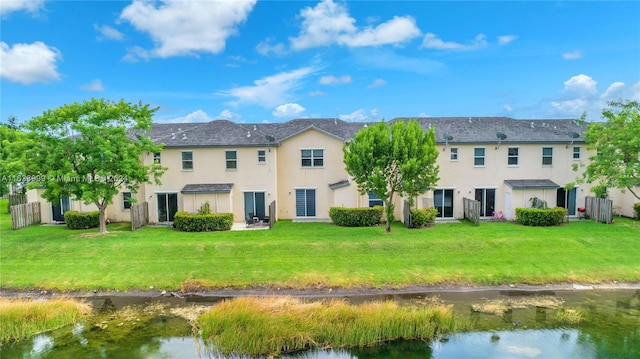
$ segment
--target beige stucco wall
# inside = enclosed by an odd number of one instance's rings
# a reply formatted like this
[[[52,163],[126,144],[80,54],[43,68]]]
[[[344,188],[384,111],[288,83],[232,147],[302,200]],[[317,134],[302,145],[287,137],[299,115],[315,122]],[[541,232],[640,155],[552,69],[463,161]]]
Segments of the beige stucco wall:
[[[633,206],[636,203],[640,202],[629,190],[609,189],[608,192],[608,198],[612,200],[614,209],[614,214],[618,214],[627,217],[634,218],[635,214]],[[640,195],[640,186],[633,187],[633,189],[636,194]]]
[[[475,199],[475,189],[480,188],[496,188],[495,209],[504,212],[508,218],[515,219],[515,207],[530,207],[529,199],[534,196],[544,199],[551,206],[556,206],[556,190],[549,189],[543,190],[514,190],[505,184],[503,180],[516,179],[548,179],[563,187],[569,183],[574,183],[581,172],[572,171],[572,164],[581,162],[573,159],[573,146],[581,146],[581,160],[586,159],[587,153],[582,144],[546,144],[521,144],[515,145],[503,143],[499,147],[497,143],[477,145],[461,144],[438,145],[440,153],[437,162],[440,167],[439,180],[436,188],[449,189],[454,189],[454,218],[463,218],[463,197]],[[474,166],[474,150],[478,147],[483,147],[485,151],[485,166]],[[542,147],[553,147],[553,165],[542,165]],[[417,204],[418,208],[432,206],[433,194],[430,192],[418,197]],[[518,166],[512,166],[508,165],[508,147],[518,147]],[[584,203],[584,196],[588,195],[587,185],[580,185],[577,189],[577,207]],[[450,156],[452,147],[458,148],[458,161],[452,161]],[[510,195],[510,205],[507,210],[507,199]]]
[[[44,191],[41,187],[36,189],[31,189],[26,192],[27,198],[27,202],[40,202],[41,216],[42,223],[54,223],[53,216],[52,208],[52,204],[46,200],[41,196]],[[97,207],[92,204],[87,205],[80,201],[76,201],[70,200],[70,210],[73,210],[81,212],[87,212],[96,211]]]
[[[231,147],[224,148],[165,148],[161,154],[161,165],[168,168],[161,178],[162,185],[147,184],[144,189],[145,200],[149,202],[150,222],[157,222],[158,218],[157,209],[157,192],[173,192],[178,194],[178,211],[194,212],[208,199],[211,203],[212,212],[233,212],[235,221],[240,222],[244,221],[244,191],[265,192],[265,201],[267,205],[277,197],[276,178],[276,158],[274,149],[250,147]],[[186,184],[220,184],[223,183],[234,183],[230,194],[210,194],[184,195],[180,193]],[[226,169],[225,150],[235,150],[237,154],[237,169]],[[193,151],[193,170],[182,170],[182,151]],[[258,163],[258,149],[265,150],[266,158],[265,163]],[[149,157],[145,160],[149,163],[153,159]]]
[[[306,188],[316,190],[316,219],[329,219],[329,207],[339,204],[352,205],[357,202],[357,189],[355,183],[351,183],[349,186],[334,190],[330,189],[329,185],[349,178],[343,162],[342,141],[334,137],[314,129],[310,129],[281,142],[281,146],[277,148],[278,158],[278,193],[277,210],[279,219],[296,219],[295,194],[295,189]],[[301,167],[301,149],[323,149],[324,166],[319,168],[314,167],[306,168]]]

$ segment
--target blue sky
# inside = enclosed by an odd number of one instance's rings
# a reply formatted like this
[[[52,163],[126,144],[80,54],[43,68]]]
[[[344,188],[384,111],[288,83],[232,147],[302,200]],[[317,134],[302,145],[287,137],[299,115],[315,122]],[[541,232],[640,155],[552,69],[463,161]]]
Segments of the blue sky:
[[[640,2],[534,1],[475,1],[471,2],[399,1],[77,1],[1,0],[0,65],[1,121],[15,115],[21,122],[52,108],[93,97],[146,103],[159,107],[154,122],[199,122],[222,118],[245,123],[281,122],[300,117],[336,117],[348,121],[368,121],[417,116],[506,116],[516,118],[577,118],[586,110],[589,120],[598,120],[607,101],[623,98],[640,100]]]

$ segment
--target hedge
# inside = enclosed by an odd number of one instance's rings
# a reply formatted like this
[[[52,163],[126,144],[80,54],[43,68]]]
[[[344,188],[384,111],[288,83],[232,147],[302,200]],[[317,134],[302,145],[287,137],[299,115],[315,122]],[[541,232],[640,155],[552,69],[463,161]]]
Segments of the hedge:
[[[636,203],[634,205],[635,218],[637,219],[640,219],[640,202]]]
[[[82,213],[74,210],[64,212],[64,218],[67,228],[72,229],[82,229],[95,228],[99,227],[99,211],[87,212]]]
[[[361,208],[331,207],[329,211],[329,215],[332,221],[338,226],[355,227],[373,226],[379,224],[381,221],[383,210],[383,206],[375,206],[371,208],[367,207]]]
[[[531,226],[556,226],[562,224],[567,214],[567,209],[560,207],[556,207],[552,209],[522,208],[516,208],[516,221],[524,225]]]
[[[427,226],[434,223],[438,213],[438,210],[435,208],[426,208],[424,209],[415,209],[411,210],[411,224],[414,228],[418,228]]]
[[[230,230],[233,224],[233,213],[207,214],[192,214],[185,212],[176,212],[174,219],[174,226],[177,230],[187,232],[225,231],[226,230]]]

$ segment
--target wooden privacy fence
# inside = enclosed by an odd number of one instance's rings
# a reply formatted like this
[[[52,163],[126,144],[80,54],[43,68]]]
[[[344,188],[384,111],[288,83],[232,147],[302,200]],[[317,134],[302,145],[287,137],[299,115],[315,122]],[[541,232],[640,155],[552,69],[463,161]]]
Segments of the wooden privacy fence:
[[[273,228],[273,226],[276,222],[276,201],[271,201],[273,202],[269,203],[269,229]]]
[[[8,197],[9,201],[9,205],[10,207],[16,205],[22,204],[26,204],[27,202],[27,200],[26,195],[22,194],[10,194]]]
[[[587,217],[600,222],[609,224],[613,222],[613,201],[608,199],[602,198],[598,198],[590,196],[586,196],[585,199],[585,214]]]
[[[408,228],[412,228],[411,211],[410,205],[408,201],[404,201],[403,217],[403,221],[406,227]]]
[[[10,211],[12,219],[12,228],[15,230],[19,229],[35,224],[41,223],[41,219],[40,202],[32,202],[30,203],[26,203],[10,206]]]
[[[463,200],[464,218],[468,220],[477,225],[480,223],[480,216],[481,202],[464,197]]]
[[[134,231],[145,226],[145,225],[149,223],[149,219],[148,202],[138,203],[132,204],[130,209],[131,223],[131,230]]]

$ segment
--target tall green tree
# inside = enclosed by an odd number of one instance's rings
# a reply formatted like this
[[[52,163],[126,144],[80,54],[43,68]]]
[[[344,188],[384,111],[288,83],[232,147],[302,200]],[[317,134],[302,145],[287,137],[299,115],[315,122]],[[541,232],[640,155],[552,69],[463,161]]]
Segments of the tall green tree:
[[[434,129],[423,130],[419,123],[415,119],[407,122],[400,121],[390,124],[383,122],[361,129],[349,143],[343,147],[344,161],[347,171],[358,185],[358,189],[361,194],[367,194],[370,190],[377,195],[385,204],[385,211],[387,218],[386,231],[391,232],[390,225],[394,218],[394,212],[393,203],[396,195],[412,198],[427,191],[437,183],[439,168],[436,163],[439,152],[436,147],[435,133]]]
[[[160,184],[160,177],[166,169],[155,163],[146,165],[142,161],[143,155],[162,151],[160,146],[155,144],[146,134],[151,128],[153,115],[158,110],[142,103],[132,104],[122,100],[118,102],[102,99],[92,99],[81,103],[67,104],[55,109],[49,110],[29,121],[25,126],[29,130],[29,134],[37,144],[33,147],[29,156],[31,163],[41,169],[38,178],[44,179],[39,184],[45,187],[43,198],[53,202],[64,196],[68,196],[75,200],[80,200],[87,204],[95,204],[100,213],[100,233],[106,233],[106,207],[113,202],[113,197],[124,188],[136,193],[141,183],[153,183]]]
[[[15,117],[11,116],[7,122],[0,125],[0,194],[4,194],[7,190],[7,185],[16,185],[20,183],[25,184],[28,178],[29,173],[27,169],[27,151],[33,144],[26,134],[17,123]]]
[[[640,200],[640,194],[633,190],[640,182],[640,103],[636,101],[622,100],[609,103],[609,108],[603,110],[602,115],[605,122],[590,124],[585,134],[585,140],[588,149],[595,150],[595,154],[589,157],[589,162],[581,179],[589,183],[598,183],[597,189],[604,187],[626,189]]]

